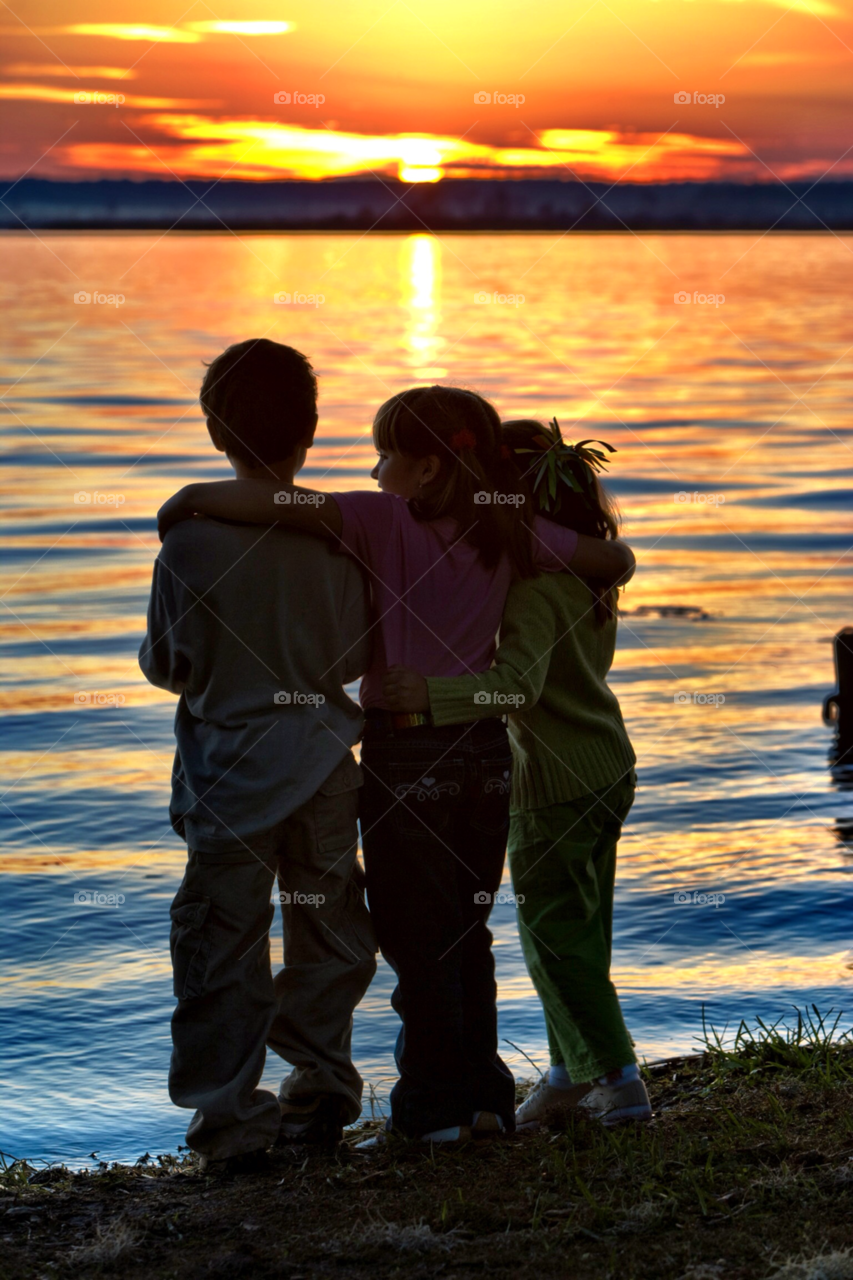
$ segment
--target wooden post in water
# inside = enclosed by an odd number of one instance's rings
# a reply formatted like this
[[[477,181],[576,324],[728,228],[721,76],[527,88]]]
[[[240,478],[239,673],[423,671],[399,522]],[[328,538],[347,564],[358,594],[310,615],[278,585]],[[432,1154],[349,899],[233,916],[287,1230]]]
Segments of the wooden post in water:
[[[853,627],[845,627],[834,637],[834,652],[837,682],[837,691],[826,698],[823,704],[823,719],[825,724],[835,726],[837,733],[837,752],[836,763],[853,764]]]

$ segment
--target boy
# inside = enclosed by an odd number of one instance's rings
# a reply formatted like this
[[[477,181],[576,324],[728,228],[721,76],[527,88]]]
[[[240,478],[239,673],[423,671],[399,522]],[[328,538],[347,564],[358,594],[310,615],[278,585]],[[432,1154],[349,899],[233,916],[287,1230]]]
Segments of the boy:
[[[175,724],[177,747],[172,779],[171,820],[189,846],[186,874],[171,909],[171,945],[177,1006],[173,1016],[169,1095],[177,1105],[196,1109],[186,1139],[207,1169],[234,1171],[262,1167],[275,1140],[336,1141],[361,1111],[362,1082],[350,1057],[352,1014],[375,974],[375,939],[357,879],[357,818],[360,772],[351,752],[364,723],[360,709],[342,690],[370,664],[368,599],[360,570],[350,557],[335,554],[327,541],[290,531],[194,519],[170,531],[155,565],[146,637],[139,662],[150,683],[180,695]],[[209,365],[199,395],[213,445],[227,456],[238,478],[272,478],[291,485],[313,442],[317,422],[316,379],[309,361],[292,348],[259,338],[230,346]],[[285,968],[272,979],[269,951],[273,885],[277,875],[282,903]],[[259,1088],[267,1044],[294,1067],[276,1095]]]

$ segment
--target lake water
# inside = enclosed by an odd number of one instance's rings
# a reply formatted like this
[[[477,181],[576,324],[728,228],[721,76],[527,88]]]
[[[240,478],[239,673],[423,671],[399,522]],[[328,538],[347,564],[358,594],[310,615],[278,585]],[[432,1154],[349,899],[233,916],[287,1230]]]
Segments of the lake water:
[[[558,416],[568,438],[602,437],[618,448],[611,475],[641,567],[627,592],[613,679],[639,759],[640,792],[623,840],[617,893],[614,974],[640,1054],[651,1060],[695,1047],[703,1007],[715,1026],[757,1016],[773,1019],[811,1002],[852,1015],[853,779],[829,768],[830,734],[820,721],[821,698],[833,688],[831,636],[853,620],[853,439],[851,431],[853,236],[819,236],[241,236],[223,235],[83,234],[5,237],[3,412],[0,811],[2,826],[2,1149],[18,1156],[105,1160],[176,1149],[188,1118],[167,1100],[170,990],[168,906],[182,874],[183,849],[167,822],[174,699],[145,685],[136,665],[156,544],[154,511],[181,482],[227,474],[210,444],[195,400],[204,362],[233,340],[268,335],[307,352],[321,375],[321,428],[304,480],[329,489],[370,485],[372,410],[391,393],[412,383],[449,379],[490,395],[504,416]],[[522,962],[512,909],[501,904],[493,915],[506,1057],[521,1077],[547,1062],[542,1017]],[[356,1017],[355,1058],[381,1099],[393,1074],[389,971],[383,967]],[[75,894],[122,895],[117,907],[85,906]],[[666,605],[694,612],[666,617]]]

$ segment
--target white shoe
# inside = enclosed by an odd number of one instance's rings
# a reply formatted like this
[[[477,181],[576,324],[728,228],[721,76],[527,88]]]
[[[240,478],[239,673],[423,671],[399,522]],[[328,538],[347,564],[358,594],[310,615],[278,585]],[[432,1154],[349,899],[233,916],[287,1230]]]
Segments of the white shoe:
[[[448,1146],[461,1145],[471,1139],[471,1130],[469,1126],[461,1125],[437,1130],[421,1135],[418,1140],[423,1143],[429,1143],[441,1146]],[[387,1134],[393,1132],[397,1137],[397,1131],[392,1131],[389,1122],[385,1130],[355,1145],[354,1150],[362,1153],[371,1154],[383,1149],[387,1143]]]
[[[593,1086],[589,1083],[574,1084],[567,1088],[556,1088],[549,1083],[547,1076],[543,1076],[527,1096],[516,1112],[516,1131],[534,1131],[550,1120],[558,1121],[577,1109],[580,1102]]]
[[[490,1138],[506,1133],[505,1125],[500,1115],[490,1111],[479,1110],[474,1112],[471,1128],[471,1134],[473,1138]]]
[[[609,1082],[595,1081],[578,1105],[578,1110],[597,1120],[607,1128],[629,1122],[646,1122],[652,1119],[652,1111],[646,1087],[636,1068],[627,1068],[628,1077]]]
[[[470,1140],[472,1135],[470,1126],[460,1125],[436,1130],[422,1135],[419,1140],[424,1143],[433,1143],[437,1145],[458,1145]]]

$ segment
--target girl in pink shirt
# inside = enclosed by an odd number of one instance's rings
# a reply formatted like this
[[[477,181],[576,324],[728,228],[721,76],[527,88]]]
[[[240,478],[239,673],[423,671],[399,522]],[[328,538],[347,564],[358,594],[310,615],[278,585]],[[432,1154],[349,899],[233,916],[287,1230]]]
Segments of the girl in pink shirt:
[[[380,947],[399,979],[391,1002],[403,1021],[395,1053],[400,1076],[392,1092],[390,1129],[409,1137],[445,1143],[508,1131],[514,1127],[514,1080],[497,1053],[496,989],[488,917],[501,880],[507,832],[512,762],[501,708],[490,718],[450,727],[433,727],[427,714],[395,715],[382,702],[382,679],[389,667],[408,666],[432,676],[482,673],[491,665],[501,616],[511,579],[567,569],[614,583],[631,575],[634,560],[624,543],[588,538],[533,515],[529,491],[502,446],[499,414],[482,396],[458,388],[435,386],[402,391],[380,407],[373,424],[378,460],[372,474],[381,491],[323,494],[276,481],[274,465],[242,470],[243,480],[187,486],[160,511],[161,536],[173,523],[196,513],[252,523],[282,524],[331,539],[363,565],[370,579],[374,609],[372,662],[360,688],[366,719],[361,758],[364,780],[360,818],[369,903]]]

